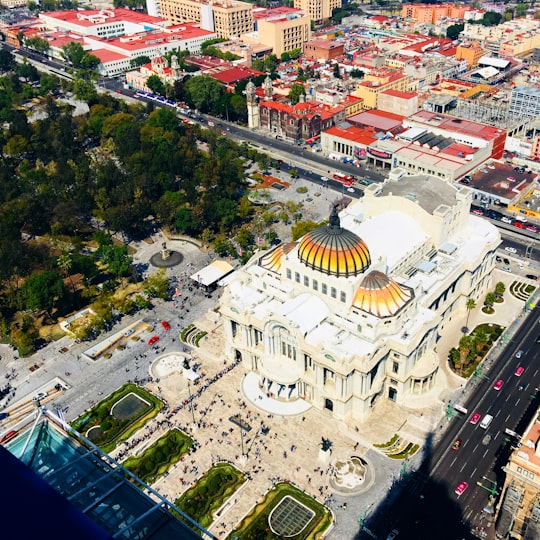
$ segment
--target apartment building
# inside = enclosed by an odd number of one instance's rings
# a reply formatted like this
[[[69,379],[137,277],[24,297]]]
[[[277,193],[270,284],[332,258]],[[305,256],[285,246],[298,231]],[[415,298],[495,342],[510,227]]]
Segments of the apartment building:
[[[342,0],[294,0],[294,7],[303,10],[308,15],[309,19],[318,22],[329,19],[331,16],[333,10],[342,6]]]
[[[455,56],[457,60],[465,60],[467,63],[467,68],[469,69],[477,67],[480,59],[485,53],[486,51],[482,48],[478,42],[465,42],[459,44],[456,49],[456,52]]]
[[[384,67],[374,70],[369,74],[365,76],[364,80],[358,84],[353,94],[358,97],[363,99],[364,109],[373,109],[378,107],[378,100],[381,93],[387,90],[393,89],[405,92],[409,91],[409,85],[411,80],[410,76],[404,74],[398,71]]]
[[[258,40],[261,43],[272,46],[273,51],[278,57],[284,52],[288,52],[297,49],[304,50],[304,45],[310,38],[311,33],[310,28],[310,21],[303,11],[295,8],[283,6],[271,9],[268,9],[261,13],[255,15],[255,25],[257,30]]]
[[[402,7],[402,17],[415,19],[419,24],[434,24],[444,18],[452,18],[463,19],[466,13],[470,8],[464,5],[448,4],[404,4]]]
[[[225,0],[217,2],[213,2],[190,0],[159,0],[159,11],[162,17],[176,24],[187,22],[199,22],[202,28],[216,33],[220,37],[228,39],[253,31],[254,26],[253,15],[253,5],[235,0]]]

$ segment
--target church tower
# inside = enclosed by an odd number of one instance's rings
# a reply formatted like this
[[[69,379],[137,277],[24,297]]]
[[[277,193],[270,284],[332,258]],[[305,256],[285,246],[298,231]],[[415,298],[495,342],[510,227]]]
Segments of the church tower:
[[[255,92],[256,88],[252,81],[247,84],[244,92],[246,96],[247,107],[248,117],[248,127],[252,129],[260,127],[260,114]]]

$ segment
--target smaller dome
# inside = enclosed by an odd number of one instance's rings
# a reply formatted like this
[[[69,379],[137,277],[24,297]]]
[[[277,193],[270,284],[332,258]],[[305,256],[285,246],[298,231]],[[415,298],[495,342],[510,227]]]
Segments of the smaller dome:
[[[279,273],[281,268],[281,259],[283,255],[285,255],[295,248],[298,242],[288,242],[290,243],[281,244],[271,251],[262,256],[259,262],[260,266],[274,272]]]
[[[413,297],[413,293],[412,289],[399,285],[385,274],[379,271],[371,271],[365,276],[356,292],[353,302],[353,306],[380,318],[393,316],[409,302]]]

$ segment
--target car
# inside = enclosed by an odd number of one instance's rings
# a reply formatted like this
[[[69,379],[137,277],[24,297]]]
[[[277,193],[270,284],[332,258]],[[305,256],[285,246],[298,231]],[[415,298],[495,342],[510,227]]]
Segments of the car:
[[[168,321],[162,321],[161,323],[164,329],[168,331],[169,329],[170,331],[171,327]]]
[[[18,431],[16,430],[10,430],[0,439],[0,443],[2,443],[6,442],[15,437],[18,433]]]
[[[510,273],[512,272],[511,268],[507,266],[503,266],[501,269],[506,272]]]
[[[121,94],[121,90],[120,89],[116,89],[115,92],[119,94]]]
[[[525,227],[526,229],[527,230],[533,232],[538,232],[538,231],[537,227],[531,224],[530,224]]]
[[[512,224],[513,226],[517,228],[524,229],[525,227],[524,223],[518,220],[515,220]]]
[[[46,398],[47,397],[47,393],[45,392],[39,392],[32,398],[37,401],[38,400],[42,400]]]
[[[394,540],[398,537],[399,533],[400,532],[396,529],[393,529],[386,538],[386,540]]]
[[[518,350],[516,353],[515,357],[519,359],[520,358],[521,358],[523,354],[523,350]]]
[[[272,174],[271,173],[270,171],[262,171],[262,175],[268,176]]]
[[[540,334],[538,335],[537,336],[535,342],[538,343],[540,343]]]
[[[503,223],[511,224],[512,223],[512,219],[505,216],[504,216],[500,218]]]
[[[514,374],[519,377],[520,376],[521,376],[524,371],[524,367],[520,366],[518,366]],[[537,341],[539,337],[540,339],[540,336],[538,336]]]
[[[471,424],[476,425],[480,419],[481,418],[481,414],[477,412],[471,416],[470,421]]]
[[[508,258],[503,258],[503,260],[504,264],[509,265],[510,263],[510,262]]]
[[[348,186],[347,191],[353,193],[355,192],[354,188],[350,187],[349,188]]]
[[[321,180],[325,182],[329,181],[329,178],[325,176],[321,176]]]
[[[9,415],[9,413],[5,412],[1,412],[0,415],[0,420],[2,420],[8,417]]]
[[[469,485],[468,484],[466,481],[462,481],[455,489],[455,493],[459,496],[463,494],[465,492]]]
[[[477,208],[476,207],[473,211],[473,213],[479,215],[483,215],[484,213],[481,209]]]
[[[460,439],[456,439],[452,445],[451,449],[456,451],[459,450],[462,444],[462,440]]]
[[[128,337],[132,335],[135,331],[136,330],[132,328],[132,329],[127,330],[124,334],[124,337]]]
[[[537,276],[533,274],[526,274],[526,278],[534,280],[536,280],[538,276]]]
[[[496,381],[493,388],[498,391],[499,390],[501,389],[504,384],[504,381],[501,379],[500,379]]]
[[[159,340],[159,336],[155,335],[151,337],[148,342],[148,345],[152,346],[153,345]]]
[[[513,253],[513,254],[517,253],[517,249],[516,248],[509,246],[507,246],[504,248],[506,252]]]
[[[502,258],[500,256],[496,256],[496,262],[500,263],[502,262]]]
[[[494,436],[490,433],[487,433],[482,440],[482,444],[486,446],[490,443],[493,437]]]

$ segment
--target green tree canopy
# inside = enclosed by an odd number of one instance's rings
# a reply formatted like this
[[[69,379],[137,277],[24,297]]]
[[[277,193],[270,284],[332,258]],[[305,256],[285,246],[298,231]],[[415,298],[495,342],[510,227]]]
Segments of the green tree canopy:
[[[305,86],[301,83],[293,83],[289,92],[289,98],[292,105],[293,105],[297,104],[300,100],[300,96],[302,95],[306,96]]]
[[[34,274],[25,280],[21,290],[24,302],[26,308],[33,311],[39,309],[45,310],[49,315],[54,305],[56,299],[60,299],[63,295],[64,288],[62,278],[54,271],[50,270],[46,270],[39,273]]]
[[[459,35],[464,29],[464,24],[455,24],[447,27],[446,36],[448,38],[454,40],[458,39]]]
[[[146,82],[146,86],[155,94],[163,96],[165,93],[165,88],[164,84],[161,80],[157,75],[154,74],[149,76]]]
[[[208,76],[196,76],[188,80],[184,86],[188,96],[189,102],[191,102],[195,108],[203,112],[209,112],[218,104],[221,97],[224,92],[223,86],[216,80]]]

